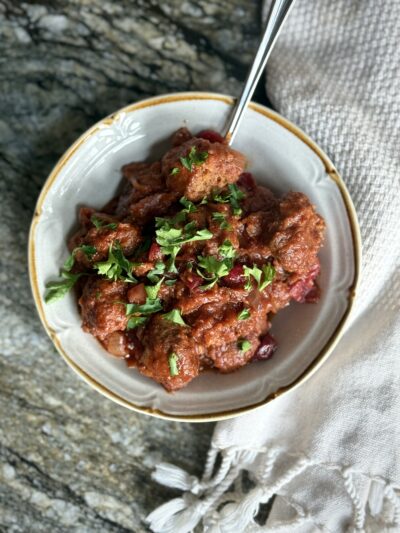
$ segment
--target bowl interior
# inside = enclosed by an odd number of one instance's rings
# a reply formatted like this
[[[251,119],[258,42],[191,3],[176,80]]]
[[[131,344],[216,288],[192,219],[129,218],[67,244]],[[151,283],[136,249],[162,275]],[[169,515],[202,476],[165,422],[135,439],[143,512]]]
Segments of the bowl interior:
[[[306,192],[327,223],[326,242],[320,255],[322,266],[320,281],[323,296],[317,305],[292,304],[273,319],[272,331],[280,346],[272,360],[249,365],[237,372],[227,375],[207,372],[177,393],[169,394],[160,386],[109,355],[94,338],[81,330],[76,298],[72,294],[50,306],[43,303],[44,284],[57,276],[60,266],[68,255],[66,239],[76,224],[77,208],[83,204],[99,208],[114,195],[121,181],[120,167],[127,162],[156,159],[169,147],[168,138],[179,127],[186,126],[194,132],[207,128],[222,129],[231,107],[228,99],[211,95],[207,98],[183,95],[175,98],[156,99],[126,108],[95,126],[77,142],[58,164],[45,186],[40,198],[31,236],[31,277],[36,301],[42,319],[60,351],[78,372],[100,390],[114,399],[134,408],[153,410],[166,416],[187,418],[200,417],[217,418],[259,403],[272,394],[295,381],[328,347],[337,336],[350,305],[349,290],[355,283],[355,257],[350,218],[339,187],[327,172],[323,161],[302,139],[278,122],[275,115],[258,106],[248,109],[234,144],[235,148],[245,153],[248,159],[248,168],[260,182],[279,194],[292,190]]]

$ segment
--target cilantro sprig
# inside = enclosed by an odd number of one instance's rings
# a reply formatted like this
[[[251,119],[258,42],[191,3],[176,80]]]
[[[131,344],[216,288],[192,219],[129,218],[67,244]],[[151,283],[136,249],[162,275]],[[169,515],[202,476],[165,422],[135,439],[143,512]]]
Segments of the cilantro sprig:
[[[111,280],[115,281],[119,279],[123,280],[123,281],[136,283],[137,282],[136,278],[132,275],[132,267],[133,265],[124,255],[119,241],[114,241],[109,248],[107,260],[100,262],[94,263],[93,267],[97,270],[98,274],[106,277]]]

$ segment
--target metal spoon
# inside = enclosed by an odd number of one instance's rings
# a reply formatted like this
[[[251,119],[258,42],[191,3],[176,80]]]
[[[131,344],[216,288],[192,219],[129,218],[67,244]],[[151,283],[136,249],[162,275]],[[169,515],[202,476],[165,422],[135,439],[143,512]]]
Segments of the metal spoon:
[[[275,43],[278,35],[295,0],[273,0],[268,16],[265,30],[247,78],[240,98],[238,99],[230,117],[226,128],[225,137],[229,145],[231,145],[237,132],[244,113],[245,109],[251,98],[261,75],[265,68],[267,61]]]

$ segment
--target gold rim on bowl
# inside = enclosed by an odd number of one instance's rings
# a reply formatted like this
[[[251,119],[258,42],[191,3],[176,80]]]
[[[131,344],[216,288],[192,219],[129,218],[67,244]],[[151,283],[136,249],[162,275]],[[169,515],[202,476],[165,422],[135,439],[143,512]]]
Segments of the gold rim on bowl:
[[[337,186],[340,192],[345,205],[351,230],[353,245],[354,271],[354,278],[347,295],[347,307],[339,323],[325,345],[315,358],[299,376],[289,384],[280,388],[262,400],[253,404],[226,411],[193,415],[172,415],[157,409],[137,405],[123,398],[95,380],[69,357],[62,347],[59,339],[47,322],[43,308],[43,304],[38,287],[35,258],[35,232],[42,210],[42,206],[49,191],[60,171],[82,144],[102,127],[111,124],[118,119],[121,113],[130,113],[144,108],[178,101],[191,100],[215,100],[224,102],[230,105],[234,105],[234,99],[230,96],[217,93],[199,92],[186,92],[152,97],[127,106],[108,116],[94,125],[75,141],[59,160],[47,179],[39,196],[30,229],[28,247],[29,273],[32,292],[39,316],[45,329],[61,356],[78,375],[100,393],[119,404],[132,410],[168,420],[192,422],[208,422],[226,419],[248,412],[264,405],[281,395],[293,390],[312,376],[328,357],[338,342],[344,331],[344,327],[348,319],[353,306],[360,275],[361,251],[361,237],[356,212],[346,186],[332,162],[319,146],[299,128],[277,113],[257,103],[250,103],[249,107],[254,111],[277,123],[288,130],[314,151],[324,165],[327,173]]]

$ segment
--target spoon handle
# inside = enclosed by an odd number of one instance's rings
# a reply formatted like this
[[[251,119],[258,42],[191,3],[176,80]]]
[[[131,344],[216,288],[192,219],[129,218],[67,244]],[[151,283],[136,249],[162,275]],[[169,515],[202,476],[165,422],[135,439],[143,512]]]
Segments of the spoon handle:
[[[244,86],[242,93],[233,110],[226,128],[225,137],[229,145],[231,145],[239,127],[245,109],[251,98],[271,52],[275,43],[282,26],[295,0],[273,0],[268,16],[265,30]]]

